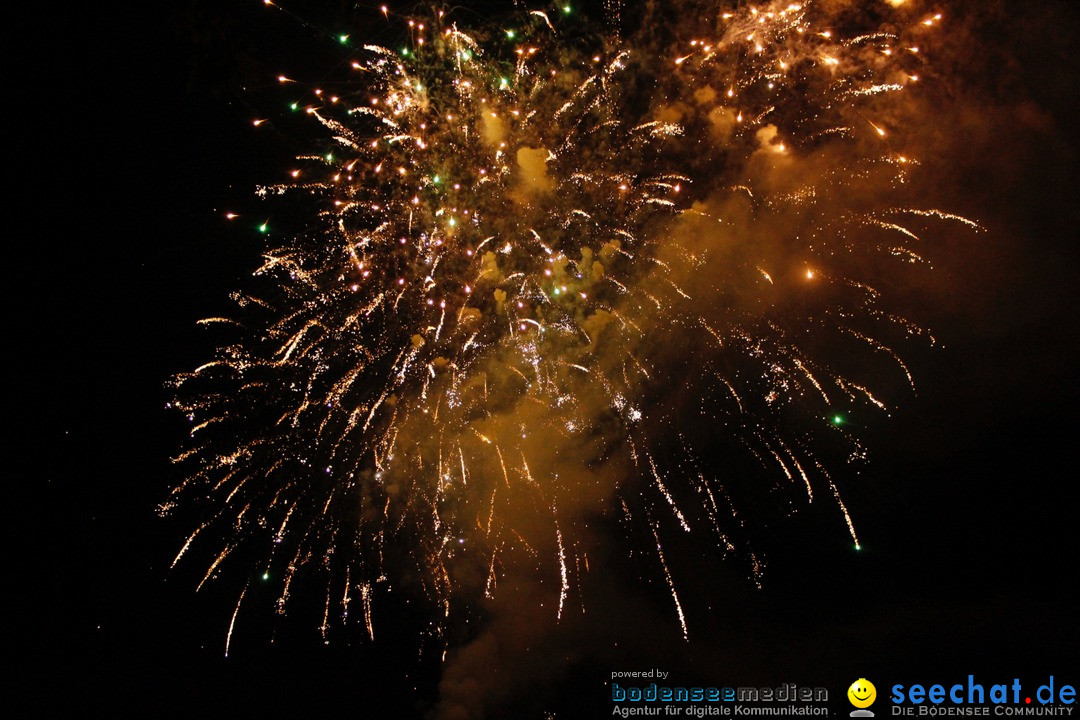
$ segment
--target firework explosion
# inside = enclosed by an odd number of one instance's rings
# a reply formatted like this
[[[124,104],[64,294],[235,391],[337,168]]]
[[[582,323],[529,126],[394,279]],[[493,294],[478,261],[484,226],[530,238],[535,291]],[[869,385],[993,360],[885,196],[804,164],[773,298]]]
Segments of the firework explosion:
[[[755,583],[763,571],[740,508],[763,492],[789,509],[824,497],[859,547],[854,526],[830,472],[866,455],[848,419],[852,412],[887,412],[892,399],[866,379],[890,374],[913,388],[910,372],[893,347],[924,330],[883,308],[879,280],[906,263],[920,263],[920,224],[970,221],[938,210],[901,207],[879,188],[900,188],[916,164],[891,136],[924,63],[918,40],[943,18],[883,2],[856,18],[809,3],[685,9],[697,24],[645,15],[637,32],[592,34],[569,6],[549,6],[467,29],[447,11],[401,16],[384,8],[385,22],[409,38],[401,47],[348,46],[351,79],[324,89],[283,75],[279,80],[328,137],[325,146],[297,159],[288,181],[259,190],[311,210],[306,230],[285,238],[268,232],[263,264],[233,317],[207,319],[232,334],[212,361],[174,380],[178,407],[191,423],[191,446],[176,461],[187,470],[163,511],[184,500],[205,513],[172,564],[201,544],[212,547],[200,587],[233,562],[247,578],[232,615],[233,623],[252,581],[273,583],[282,614],[301,576],[321,575],[325,596],[322,632],[337,618],[358,617],[373,637],[372,607],[381,587],[403,584],[421,590],[442,618],[494,595],[508,572],[546,578],[557,619],[590,573],[588,527],[604,518],[620,518],[628,535],[642,536],[668,589],[683,637],[690,632],[663,546],[672,533],[706,533],[719,553],[743,559]]]

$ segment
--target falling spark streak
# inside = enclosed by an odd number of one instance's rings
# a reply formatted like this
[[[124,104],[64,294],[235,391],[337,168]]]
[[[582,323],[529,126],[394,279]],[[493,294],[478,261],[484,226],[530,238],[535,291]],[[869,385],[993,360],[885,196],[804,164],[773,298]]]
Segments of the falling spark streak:
[[[886,405],[873,396],[870,390],[863,386],[853,382],[845,381],[843,384],[854,388],[862,393],[874,405],[883,411],[887,411]]]
[[[879,227],[901,233],[915,240],[920,240],[913,232],[906,228],[897,224],[874,220],[873,223]]]
[[[555,521],[556,527],[556,534],[558,545],[558,556],[559,560],[561,581],[559,603],[557,613],[557,620],[561,620],[564,604],[570,588],[566,562],[566,555],[563,543],[563,536],[556,517]],[[553,516],[556,508],[552,506]]]
[[[914,378],[910,370],[897,353],[893,350],[879,341],[865,334],[850,328],[841,328],[841,330],[861,340],[875,349],[881,352],[888,354],[897,364],[903,372],[911,388],[915,388]]]
[[[200,590],[225,558],[234,548],[233,546],[229,545],[224,548],[216,557],[212,563],[211,563],[203,577],[196,587],[196,591]]]
[[[935,209],[929,209],[925,210],[912,208],[897,208],[888,212],[912,214],[915,215],[959,222],[978,232],[984,231],[983,227],[974,221],[959,215],[954,214]]]
[[[493,550],[491,556],[487,578],[485,584],[485,588],[484,593],[486,598],[492,598],[497,584],[496,561],[498,550]]]
[[[793,362],[798,369],[802,371],[821,395],[827,405],[830,401],[827,395],[821,385],[806,366],[798,358],[794,358]]]
[[[232,635],[239,612],[241,604],[248,588],[250,584],[245,584],[244,588],[240,594],[234,609],[226,636],[224,655],[227,659],[229,652]]]
[[[685,532],[691,532],[690,527],[664,483],[651,456],[649,456],[648,461],[656,484],[671,507],[680,524]]]
[[[671,574],[665,559],[657,527],[655,523],[650,520],[649,525],[655,541],[655,548],[662,567],[664,572],[665,579],[670,590],[676,610],[684,640],[689,641],[688,631],[684,612]]]
[[[826,479],[836,501],[838,506],[841,510],[856,550],[861,549],[852,519],[842,498],[835,484],[829,474],[823,466],[817,464],[818,469]]]
[[[370,640],[374,641],[374,629],[371,617],[371,589],[370,585],[365,584],[361,586],[361,593],[364,612],[364,623]]]
[[[781,442],[781,447],[785,450],[792,463],[795,467],[804,482],[807,492],[808,502],[813,502],[813,490],[810,479],[800,463],[794,453]]]

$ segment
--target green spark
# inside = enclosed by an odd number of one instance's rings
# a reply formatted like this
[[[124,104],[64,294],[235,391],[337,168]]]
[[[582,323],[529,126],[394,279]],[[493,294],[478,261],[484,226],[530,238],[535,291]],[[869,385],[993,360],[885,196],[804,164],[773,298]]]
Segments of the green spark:
[[[347,44],[349,37],[349,35],[345,34],[341,34],[338,39],[341,44]]]

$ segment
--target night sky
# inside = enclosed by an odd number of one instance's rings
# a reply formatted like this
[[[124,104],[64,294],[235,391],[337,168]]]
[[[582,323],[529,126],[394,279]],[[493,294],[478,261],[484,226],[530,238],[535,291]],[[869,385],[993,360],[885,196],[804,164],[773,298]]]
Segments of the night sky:
[[[263,15],[260,4],[183,1],[165,7],[118,11],[87,8],[65,22],[64,38],[29,71],[45,78],[27,114],[35,144],[48,149],[28,183],[33,219],[8,235],[8,247],[33,258],[17,268],[16,338],[8,341],[19,368],[10,379],[21,407],[8,417],[29,436],[11,448],[8,513],[17,520],[8,541],[18,569],[5,586],[19,608],[7,624],[29,644],[14,655],[27,674],[29,716],[92,708],[151,713],[199,710],[271,717],[294,713],[420,718],[436,706],[441,689],[438,657],[418,656],[415,634],[421,620],[409,607],[385,610],[375,642],[323,644],[313,623],[273,616],[269,595],[242,616],[228,661],[222,650],[235,595],[214,589],[195,595],[192,574],[167,570],[192,518],[159,518],[154,510],[178,478],[169,462],[186,432],[178,417],[165,411],[168,377],[202,363],[214,346],[195,320],[229,311],[228,297],[258,263],[259,236],[222,218],[289,161],[299,138],[251,131],[251,90],[279,73],[272,39],[290,53],[311,34]],[[688,683],[826,685],[839,691],[859,677],[940,683],[972,673],[1042,682],[1047,675],[1079,681],[1076,581],[1076,450],[1080,227],[1076,131],[1080,10],[1071,2],[983,3],[971,1],[939,4],[955,22],[958,48],[944,60],[958,71],[922,169],[937,182],[939,207],[979,220],[987,233],[949,237],[932,251],[934,281],[898,290],[899,303],[933,330],[941,345],[904,352],[919,388],[888,420],[865,429],[873,461],[844,498],[857,512],[863,550],[857,554],[833,514],[807,511],[771,528],[763,590],[723,563],[699,565],[697,547],[673,550],[672,571],[701,580],[679,586],[692,613],[691,643],[683,642],[661,581],[594,593],[598,608],[550,629],[490,626],[461,631],[464,646],[486,631],[503,645],[491,654],[507,687],[484,687],[483,717],[607,716],[609,672],[656,665]],[[331,24],[350,17],[350,3],[319,3],[309,14]],[[486,648],[473,643],[474,662],[484,665]]]

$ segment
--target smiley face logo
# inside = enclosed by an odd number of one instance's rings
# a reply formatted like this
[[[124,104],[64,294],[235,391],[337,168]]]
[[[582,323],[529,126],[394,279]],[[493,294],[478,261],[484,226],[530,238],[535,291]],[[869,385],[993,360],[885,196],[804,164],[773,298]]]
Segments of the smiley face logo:
[[[862,709],[868,707],[873,704],[876,698],[876,688],[872,683],[864,678],[860,678],[849,687],[847,694],[849,700],[854,707]]]

